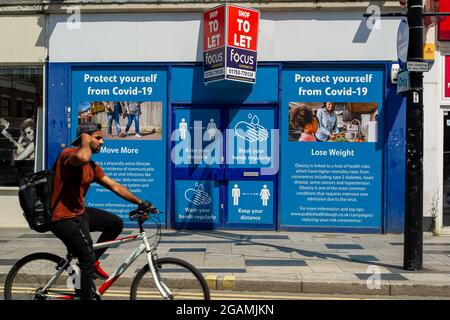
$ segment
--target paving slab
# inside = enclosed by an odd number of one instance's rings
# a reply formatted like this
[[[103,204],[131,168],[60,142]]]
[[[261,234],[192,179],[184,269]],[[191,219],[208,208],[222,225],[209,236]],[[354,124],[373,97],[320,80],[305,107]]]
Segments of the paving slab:
[[[213,254],[207,253],[205,256],[203,266],[220,267],[230,267],[245,268],[246,264],[245,265],[245,260],[243,255],[239,255],[221,254]]]
[[[343,273],[343,272],[334,262],[324,261],[310,260],[306,260],[307,266],[315,273],[338,273],[336,274]]]
[[[231,254],[232,252],[232,245],[227,243],[227,244],[208,243],[207,246],[207,253],[227,254]]]

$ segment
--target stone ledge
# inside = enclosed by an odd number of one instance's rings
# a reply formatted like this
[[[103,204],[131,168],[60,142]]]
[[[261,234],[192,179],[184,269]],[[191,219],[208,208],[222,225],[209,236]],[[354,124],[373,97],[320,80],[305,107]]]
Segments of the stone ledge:
[[[64,4],[49,4],[45,0],[41,6],[41,1],[29,1],[25,3],[14,1],[4,1],[0,7],[0,14],[30,14],[34,13],[49,14],[67,14],[67,9],[75,6],[79,7],[82,13],[125,13],[129,12],[134,13],[143,12],[201,12],[223,3],[222,1],[207,1],[199,3],[196,1],[134,1],[134,3],[128,3],[125,1],[99,1],[96,3],[87,3],[83,1],[71,1]],[[236,2],[236,4],[258,9],[264,12],[277,11],[344,11],[365,9],[370,5],[379,5],[382,11],[402,11],[398,1],[341,1],[343,0],[334,1],[330,0],[322,2],[308,0],[300,1],[291,1],[268,1]]]

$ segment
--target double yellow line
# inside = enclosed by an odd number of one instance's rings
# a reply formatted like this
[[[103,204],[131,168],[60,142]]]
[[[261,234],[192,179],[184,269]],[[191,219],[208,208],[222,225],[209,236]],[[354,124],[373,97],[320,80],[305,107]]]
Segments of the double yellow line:
[[[372,298],[348,297],[336,297],[314,296],[278,295],[235,293],[229,293],[211,292],[211,300],[372,300]],[[130,295],[130,290],[109,290],[101,297],[120,298],[128,299]],[[158,291],[141,291],[138,295],[138,299],[153,299],[157,300],[162,298]],[[201,299],[203,294],[190,291],[178,294],[175,294],[175,299]],[[33,293],[36,288],[20,287],[13,288],[13,293],[20,294]],[[56,292],[59,291],[64,292],[68,290],[60,287],[52,290]],[[58,295],[49,295],[51,296],[58,297]],[[1,293],[4,289],[0,289]]]

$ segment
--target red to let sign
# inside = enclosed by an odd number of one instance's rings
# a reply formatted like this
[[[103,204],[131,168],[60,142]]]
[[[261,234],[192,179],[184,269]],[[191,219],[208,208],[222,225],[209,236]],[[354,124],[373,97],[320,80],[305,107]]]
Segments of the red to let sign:
[[[446,99],[450,99],[450,56],[445,56],[445,61],[444,80],[444,98]]]
[[[450,17],[444,17],[439,23],[438,37],[439,41],[449,41],[450,39]],[[445,1],[440,0],[438,6],[439,4],[439,12],[449,12],[450,10],[450,1],[447,0]]]
[[[230,46],[255,51],[257,50],[258,27],[259,19],[259,11],[232,5],[227,6],[228,11],[227,13],[228,31],[227,44]]]
[[[206,51],[224,46],[225,44],[225,6],[226,5],[214,8],[203,13],[203,29],[204,43],[203,50]]]
[[[206,83],[223,80],[227,80],[251,83],[256,83],[257,49],[259,18],[260,12],[256,10],[238,6],[225,4],[208,10],[203,13],[203,58],[204,82]]]

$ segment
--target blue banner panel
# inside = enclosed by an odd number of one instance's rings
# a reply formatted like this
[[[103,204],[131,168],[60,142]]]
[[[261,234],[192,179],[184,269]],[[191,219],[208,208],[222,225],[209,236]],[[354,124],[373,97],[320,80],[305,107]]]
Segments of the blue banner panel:
[[[230,109],[230,120],[227,131],[227,163],[230,168],[255,168],[270,167],[273,165],[272,152],[272,140],[275,127],[275,111],[267,109]]]
[[[369,228],[381,229],[382,217],[382,170],[383,76],[382,70],[300,69],[283,71],[282,128],[281,136],[282,146],[282,164],[280,197],[281,209],[281,225],[292,227]]]
[[[274,224],[274,207],[273,194],[274,196],[273,183],[270,181],[236,181],[230,180],[228,184],[228,223],[251,224],[251,225],[262,224]]]
[[[171,99],[172,103],[264,103],[278,103],[279,89],[279,74],[278,66],[259,66],[256,72],[258,81],[253,85],[246,83],[227,81],[219,81],[206,85],[204,83],[204,74],[203,67],[199,66],[173,66],[170,84]]]
[[[147,68],[140,70],[124,67],[122,68],[105,68],[77,69],[72,72],[72,123],[71,136],[75,138],[78,124],[88,121],[94,121],[101,124],[105,142],[98,154],[94,155],[93,159],[102,167],[107,175],[122,184],[139,197],[151,201],[161,212],[161,221],[165,223],[166,186],[166,115],[167,79],[166,70]],[[128,223],[128,212],[137,207],[99,185],[94,184],[87,194],[86,201],[87,205],[108,211],[116,214]]]
[[[219,220],[220,188],[219,184],[211,180],[175,180],[175,190],[174,194],[175,198],[175,218],[174,220],[176,224],[188,224],[192,225],[199,224],[203,225],[207,224],[216,226],[220,224]]]

